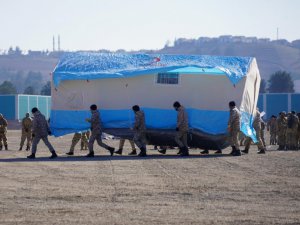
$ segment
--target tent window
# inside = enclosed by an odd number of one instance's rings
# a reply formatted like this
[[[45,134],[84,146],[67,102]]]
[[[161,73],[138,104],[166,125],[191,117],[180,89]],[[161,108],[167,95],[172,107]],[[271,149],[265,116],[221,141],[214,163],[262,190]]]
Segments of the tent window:
[[[159,84],[171,84],[175,85],[179,83],[179,73],[158,73],[156,83]]]

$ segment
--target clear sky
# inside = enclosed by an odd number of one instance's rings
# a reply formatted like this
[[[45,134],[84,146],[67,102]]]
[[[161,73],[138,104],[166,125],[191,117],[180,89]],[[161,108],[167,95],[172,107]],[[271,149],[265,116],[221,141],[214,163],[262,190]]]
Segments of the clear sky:
[[[197,38],[201,36],[216,37],[223,35],[232,35],[255,36],[262,38],[276,39],[276,29],[279,28],[279,37],[291,41],[300,39],[300,0],[0,0],[0,50],[7,49],[11,46],[18,46],[24,50],[52,50],[52,37],[59,34],[61,39],[61,48],[65,50],[91,50],[108,49],[112,50],[121,49],[131,50],[146,49],[161,49],[168,39],[172,42],[175,38],[183,37],[188,38]]]

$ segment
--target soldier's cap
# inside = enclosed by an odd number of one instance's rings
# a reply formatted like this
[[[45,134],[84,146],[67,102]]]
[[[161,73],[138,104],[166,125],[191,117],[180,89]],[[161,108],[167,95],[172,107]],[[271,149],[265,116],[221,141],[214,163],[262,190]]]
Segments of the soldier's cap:
[[[35,108],[32,108],[31,112],[34,113],[38,111],[38,108],[34,107]]]
[[[0,117],[3,117],[3,114],[0,113]]]
[[[286,112],[284,111],[282,111],[281,114],[286,114]]]

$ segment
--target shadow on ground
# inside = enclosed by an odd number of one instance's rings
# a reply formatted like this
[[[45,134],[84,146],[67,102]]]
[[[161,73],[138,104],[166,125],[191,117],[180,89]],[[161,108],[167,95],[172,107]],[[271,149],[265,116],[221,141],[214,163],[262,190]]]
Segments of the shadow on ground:
[[[84,161],[82,162],[91,161],[110,161],[108,160],[115,161],[136,160],[142,160],[161,159],[165,160],[174,159],[180,159],[201,158],[212,158],[231,157],[235,157],[229,154],[209,154],[207,155],[192,155],[185,157],[180,156],[176,155],[148,155],[147,157],[129,156],[97,156],[90,158],[83,156],[58,156],[60,157],[54,159],[50,159],[47,157],[38,157],[34,159],[20,158],[12,158],[0,159],[0,162],[36,162],[50,161],[59,162],[77,162]]]

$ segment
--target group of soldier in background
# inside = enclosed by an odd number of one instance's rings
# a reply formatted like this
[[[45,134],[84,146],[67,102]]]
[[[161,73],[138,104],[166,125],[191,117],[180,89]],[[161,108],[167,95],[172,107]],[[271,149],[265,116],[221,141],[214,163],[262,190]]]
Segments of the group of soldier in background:
[[[279,145],[278,150],[294,150],[299,149],[300,139],[300,122],[299,124],[300,113],[297,114],[293,111],[287,114],[284,112],[280,112],[278,118],[274,114],[266,124],[262,119],[258,108],[253,123],[253,127],[255,131],[258,150],[257,154],[264,154],[266,151],[266,145],[264,137],[265,126],[270,133],[270,145]],[[42,139],[52,154],[50,158],[56,158],[57,156],[54,149],[48,140],[48,135],[51,135],[48,122],[35,106],[32,110],[33,119],[28,112],[22,120],[22,133],[19,151],[22,150],[27,139],[26,148],[27,152],[31,149],[32,153],[27,158],[35,158],[38,142]],[[125,139],[120,139],[119,147],[118,151],[102,142],[102,127],[100,115],[96,105],[91,105],[90,109],[92,117],[85,120],[91,124],[91,131],[79,132],[74,134],[68,155],[74,155],[74,148],[81,139],[81,150],[90,150],[86,157],[94,157],[93,145],[96,140],[98,145],[108,150],[111,155],[116,154],[122,155]],[[235,104],[232,100],[229,104],[230,114],[228,122],[228,140],[232,148],[231,155],[236,156],[241,155],[241,152],[248,154],[252,139],[249,137],[242,138],[239,143],[240,127],[240,113]],[[139,156],[147,156],[146,151],[146,140],[145,135],[146,131],[145,120],[145,115],[138,105],[134,105],[132,109],[135,115],[135,120],[133,128],[134,136],[132,140],[129,140],[132,150],[128,155],[137,155],[135,144],[140,150]],[[177,112],[177,118],[176,131],[174,139],[179,148],[178,154],[182,156],[189,156],[189,151],[187,142],[188,126],[188,115],[185,108],[177,101],[172,105]],[[7,131],[7,120],[0,113],[0,150],[4,148],[8,151],[7,139],[6,135]],[[241,151],[239,145],[245,145],[245,149]],[[158,152],[165,154],[166,148]],[[207,154],[209,150],[205,150],[201,153]],[[216,153],[223,153],[219,149]]]
[[[296,114],[295,111],[291,111],[290,113],[286,114],[287,113],[283,111],[279,113],[278,118],[274,115],[272,115],[270,120],[268,121],[267,126],[268,131],[270,131],[270,145],[274,145],[278,144],[278,150],[298,150],[300,147],[300,123],[299,121],[300,117],[300,113]]]

